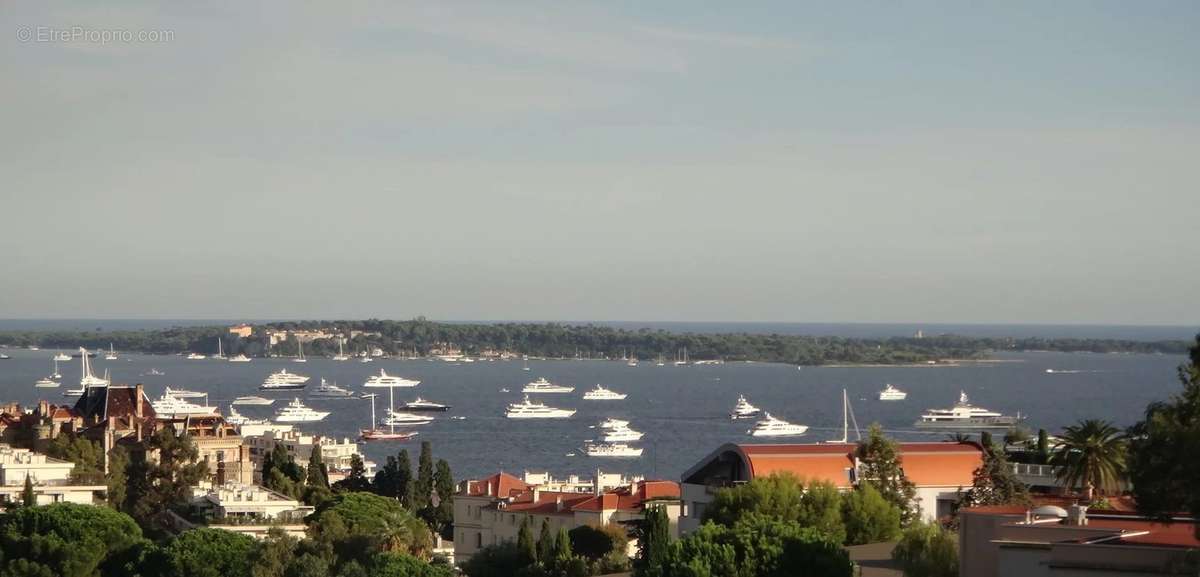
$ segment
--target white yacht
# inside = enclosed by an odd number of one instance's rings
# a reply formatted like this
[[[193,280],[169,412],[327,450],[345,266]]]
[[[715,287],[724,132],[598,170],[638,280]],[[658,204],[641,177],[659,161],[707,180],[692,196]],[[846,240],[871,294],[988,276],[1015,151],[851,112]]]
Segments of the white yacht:
[[[645,434],[626,427],[620,427],[611,429],[605,430],[603,440],[606,442],[624,442],[639,441]]]
[[[35,388],[56,388],[60,386],[60,382],[56,381],[49,377],[45,377],[35,382]]]
[[[744,396],[740,395],[739,396],[733,410],[730,414],[730,419],[744,419],[757,417],[761,412],[761,410],[748,402]]]
[[[588,400],[624,400],[627,396],[627,394],[619,393],[606,388],[601,385],[597,384],[595,388],[586,392],[583,396],[583,399]]]
[[[271,405],[276,401],[273,399],[266,398],[259,396],[240,396],[233,400],[232,405],[255,405],[266,406]]]
[[[310,377],[303,375],[288,372],[285,368],[280,370],[268,376],[260,387],[260,389],[267,390],[284,390],[301,389],[305,387]]]
[[[920,428],[951,429],[1008,429],[1020,423],[1023,419],[1019,413],[1015,416],[1005,416],[1000,413],[971,405],[965,392],[960,391],[959,401],[951,409],[929,409],[914,425]]]
[[[320,421],[327,417],[330,413],[329,411],[316,411],[306,406],[297,398],[278,411],[275,418],[276,422],[315,422]]]
[[[169,416],[174,418],[192,416],[206,416],[215,415],[217,411],[217,407],[198,405],[179,398],[165,394],[157,400],[150,402],[159,417]]]
[[[624,443],[586,443],[584,449],[585,453],[589,456],[594,457],[638,457],[642,455],[644,449],[639,447],[632,447]]]
[[[200,392],[181,389],[173,389],[168,386],[165,390],[165,395],[181,399],[186,398],[200,398],[207,397],[207,393]]]
[[[609,418],[599,424],[598,427],[604,429],[614,429],[627,428],[630,422],[628,421],[613,418]]]
[[[879,400],[883,401],[900,400],[905,400],[907,395],[906,392],[889,383],[886,385],[885,389],[879,392]]]
[[[561,409],[550,407],[542,403],[531,401],[527,395],[522,403],[515,403],[508,405],[505,415],[507,418],[520,419],[545,418],[568,418],[574,415],[576,411],[571,409]]]
[[[82,390],[90,387],[101,387],[108,386],[109,382],[108,379],[97,377],[92,373],[88,351],[84,348],[80,348],[81,353],[80,357],[81,361],[81,375],[80,384]]]
[[[352,398],[357,394],[353,391],[339,386],[335,383],[329,383],[322,377],[319,387],[312,391],[309,395],[310,397],[331,398]]]
[[[186,359],[191,360],[202,360],[207,358],[206,355],[201,354],[192,352],[194,353],[187,354]]]
[[[63,392],[63,397],[81,397],[86,390],[86,388],[81,386],[79,389],[69,389]]]
[[[338,339],[339,350],[338,354],[333,356],[331,360],[338,361],[347,361],[350,357],[344,353],[343,344],[343,338]]]
[[[402,408],[407,411],[434,412],[447,411],[450,406],[425,400],[419,396],[414,400],[403,404]]]
[[[71,357],[60,350],[52,359],[59,362],[66,362],[71,360]]]
[[[522,393],[570,393],[574,391],[574,387],[553,384],[543,377],[524,386]]]
[[[753,429],[746,432],[752,436],[766,437],[787,436],[797,436],[805,434],[809,428],[804,425],[798,425],[773,417],[768,413],[764,413],[762,420],[758,421]]]
[[[395,411],[390,409],[386,411],[384,418],[379,423],[386,426],[398,426],[421,425],[428,424],[434,420],[432,416],[421,415],[405,412]]]
[[[241,363],[251,362],[251,358],[243,354],[240,353],[236,355],[228,358],[228,362],[232,362]]]
[[[363,385],[365,387],[416,387],[421,381],[408,379],[398,376],[387,374],[385,370],[381,369],[378,375],[371,375]]]
[[[118,357],[116,353],[112,343],[110,341],[110,350],[105,356],[105,360],[118,360]]]
[[[229,410],[229,414],[225,417],[225,421],[230,424],[238,426],[245,425],[264,425],[269,423],[269,419],[253,419],[240,414],[233,405],[230,405]]]

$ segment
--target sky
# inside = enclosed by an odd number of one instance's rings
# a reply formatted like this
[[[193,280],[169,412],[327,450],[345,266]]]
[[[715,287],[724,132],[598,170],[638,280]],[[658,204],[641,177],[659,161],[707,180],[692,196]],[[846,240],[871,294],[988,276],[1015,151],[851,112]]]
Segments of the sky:
[[[1200,223],[1196,173],[1200,130],[1200,2],[803,3],[652,2],[114,3],[9,0],[0,11],[0,318],[428,318],[455,320],[672,320],[697,321],[1200,324]]]

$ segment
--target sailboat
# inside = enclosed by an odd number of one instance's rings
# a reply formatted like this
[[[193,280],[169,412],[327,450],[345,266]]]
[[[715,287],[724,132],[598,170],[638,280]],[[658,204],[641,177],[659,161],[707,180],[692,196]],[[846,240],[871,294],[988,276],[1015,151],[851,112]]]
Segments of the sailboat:
[[[531,370],[529,366],[528,365],[528,358],[524,356],[523,362],[523,366],[522,370],[525,371],[529,371]]]
[[[338,338],[338,342],[339,346],[339,350],[338,354],[332,357],[332,360],[337,361],[347,361],[350,357],[344,353],[343,344],[343,339]]]
[[[59,350],[53,358],[56,361],[60,361],[65,362],[70,361],[71,357]]]
[[[50,378],[57,380],[63,378],[58,368],[59,356],[66,356],[64,355],[56,355],[53,359],[54,370]]]
[[[687,350],[685,346],[682,350],[682,356],[677,358],[677,359],[674,363],[675,366],[684,366],[688,364],[687,357]]]
[[[396,433],[394,424],[389,425],[389,429],[385,431],[376,427],[376,422],[375,401],[376,393],[362,394],[362,397],[371,399],[371,428],[361,430],[360,437],[362,441],[401,440],[407,440],[419,434],[413,431]]]
[[[302,363],[308,362],[306,361],[308,360],[304,357],[302,343],[303,342],[297,339],[298,347],[298,353],[299,353],[297,358],[293,359],[293,362]]]
[[[218,337],[218,353],[212,358],[220,360],[225,358],[223,351],[222,340]]]
[[[113,347],[113,343],[110,342],[110,350],[105,356],[105,360],[117,360],[118,358],[117,353],[116,355],[115,350]]]
[[[841,439],[831,440],[827,442],[832,443],[838,443],[843,444],[848,443],[848,427],[850,422],[853,422],[855,429],[857,439],[861,441],[861,434],[848,399],[848,392],[843,388],[843,435]]]
[[[60,383],[56,380],[61,378],[57,366],[57,360],[53,361],[54,367],[53,374],[47,377],[45,377],[35,382],[35,387],[40,388],[55,388],[60,386]]]

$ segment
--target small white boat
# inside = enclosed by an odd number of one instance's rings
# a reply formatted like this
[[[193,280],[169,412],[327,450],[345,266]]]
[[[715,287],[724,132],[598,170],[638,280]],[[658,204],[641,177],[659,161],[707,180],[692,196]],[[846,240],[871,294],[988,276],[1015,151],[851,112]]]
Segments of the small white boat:
[[[609,418],[599,424],[598,427],[604,429],[619,429],[628,427],[629,421],[612,418]]]
[[[753,429],[746,432],[752,436],[763,437],[796,436],[803,435],[807,432],[808,427],[804,425],[798,425],[773,417],[768,413],[764,413],[762,420],[758,421]]]
[[[292,402],[280,409],[275,418],[276,422],[315,422],[320,421],[327,417],[332,412],[326,411],[316,411],[306,406],[297,398]]]
[[[643,448],[637,447],[632,447],[624,443],[587,443],[584,448],[585,453],[589,456],[594,457],[637,457],[641,456],[643,452]]]
[[[752,418],[756,417],[760,414],[761,410],[748,402],[748,400],[740,394],[734,408],[730,414],[730,419],[739,419]]]
[[[36,381],[34,386],[37,388],[56,388],[60,386],[60,383],[54,380],[49,377],[45,377]]]
[[[645,434],[626,427],[608,429],[604,431],[603,441],[607,442],[624,442],[639,441]]]
[[[879,400],[883,401],[904,400],[906,399],[907,393],[889,383],[886,385],[885,389],[879,392]]]
[[[243,354],[239,354],[229,358],[228,362],[242,363],[251,362],[251,358]]]
[[[595,388],[586,392],[583,396],[583,399],[588,400],[624,400],[627,396],[627,394],[619,393],[606,388],[601,385],[597,384]]]
[[[110,350],[105,356],[105,360],[118,360],[118,357],[116,353],[112,343],[110,341]]]
[[[52,359],[59,362],[66,362],[71,360],[71,357],[63,352],[59,351]]]
[[[276,401],[273,399],[266,398],[259,396],[242,396],[234,399],[231,405],[271,405]]]
[[[328,398],[351,398],[355,397],[355,392],[351,390],[343,388],[334,383],[329,383],[323,377],[318,387],[309,394],[309,397]]]
[[[543,377],[536,380],[524,386],[522,393],[570,393],[574,391],[574,387],[553,384]]]
[[[143,375],[145,376],[161,376],[165,375],[165,373],[155,368],[152,368]]]
[[[202,360],[207,358],[206,355],[201,354],[192,352],[194,353],[187,354],[186,359],[191,360]]]

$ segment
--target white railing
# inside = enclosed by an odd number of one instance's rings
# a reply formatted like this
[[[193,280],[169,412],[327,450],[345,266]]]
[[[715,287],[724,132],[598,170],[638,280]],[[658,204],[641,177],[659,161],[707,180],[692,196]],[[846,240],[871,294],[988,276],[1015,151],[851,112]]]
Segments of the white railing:
[[[1044,478],[1055,478],[1057,467],[1050,465],[1016,463],[1010,463],[1013,473],[1020,476]]]

